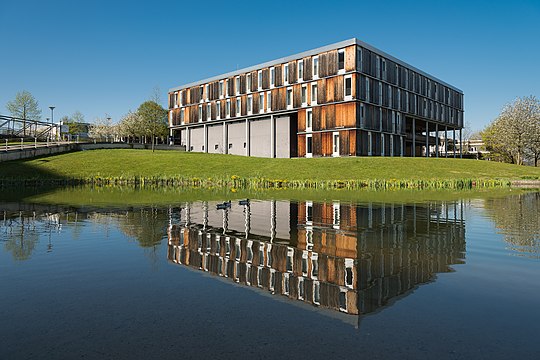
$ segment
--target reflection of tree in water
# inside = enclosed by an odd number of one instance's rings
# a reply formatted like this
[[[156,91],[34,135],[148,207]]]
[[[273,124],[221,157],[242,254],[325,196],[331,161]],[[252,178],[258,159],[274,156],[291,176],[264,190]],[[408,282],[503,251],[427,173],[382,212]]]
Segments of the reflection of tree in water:
[[[489,199],[485,201],[485,207],[489,215],[494,221],[496,226],[504,236],[505,240],[510,246],[512,250],[529,257],[540,258],[540,193],[527,193],[509,197],[494,199]]]
[[[108,213],[94,213],[91,217],[93,221],[103,223],[108,225],[113,224],[122,232],[129,237],[135,239],[139,245],[146,250],[145,254],[149,257],[153,264],[157,264],[159,261],[157,253],[157,249],[160,245],[167,234],[168,214],[167,209],[147,208],[135,209],[122,212]]]
[[[35,224],[29,219],[21,216],[17,218],[4,219],[2,226],[4,232],[1,237],[4,242],[5,251],[6,250],[10,252],[15,260],[26,260],[30,258],[39,240],[39,235],[35,228]]]

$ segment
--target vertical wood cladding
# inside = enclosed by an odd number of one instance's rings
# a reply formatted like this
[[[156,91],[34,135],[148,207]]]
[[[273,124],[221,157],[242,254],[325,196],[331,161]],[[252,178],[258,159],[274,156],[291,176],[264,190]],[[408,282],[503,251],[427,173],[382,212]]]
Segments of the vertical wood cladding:
[[[312,78],[312,58],[310,57],[305,57],[304,59],[303,57],[304,69],[304,80],[311,80]]]
[[[276,65],[274,68],[275,73],[274,86],[278,87],[283,85],[283,81],[282,66],[280,65]]]
[[[267,68],[262,71],[263,80],[262,87],[265,90],[270,88],[270,82],[269,73],[269,69]]]

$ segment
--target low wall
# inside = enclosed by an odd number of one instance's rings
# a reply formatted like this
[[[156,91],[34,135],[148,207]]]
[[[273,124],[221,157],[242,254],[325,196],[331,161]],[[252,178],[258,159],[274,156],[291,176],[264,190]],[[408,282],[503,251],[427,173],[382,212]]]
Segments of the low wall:
[[[41,156],[45,156],[50,155],[77,150],[77,144],[64,144],[62,145],[56,145],[48,147],[28,148],[17,150],[12,150],[5,152],[0,150],[0,162],[30,158]]]
[[[109,149],[152,149],[151,144],[140,144],[134,143],[136,144],[118,143],[80,143],[77,147],[81,150]],[[185,146],[175,145],[170,146],[163,144],[158,144],[153,147],[157,150],[174,150],[181,151],[185,150]]]
[[[42,146],[35,148],[28,146],[22,149],[15,149],[13,148],[8,151],[4,151],[0,147],[0,162],[30,158],[41,156],[46,156],[65,152],[83,150],[108,149],[151,149],[151,144],[137,144],[115,143],[70,143],[72,144],[51,145],[48,147]],[[155,150],[169,150],[184,151],[186,147],[178,145],[171,146],[160,144],[155,146]]]

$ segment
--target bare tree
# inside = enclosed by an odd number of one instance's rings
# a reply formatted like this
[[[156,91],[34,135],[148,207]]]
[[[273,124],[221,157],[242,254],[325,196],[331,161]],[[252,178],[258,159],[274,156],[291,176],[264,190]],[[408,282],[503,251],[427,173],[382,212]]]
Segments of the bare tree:
[[[10,101],[6,104],[6,108],[10,113],[14,117],[25,119],[36,120],[41,120],[41,110],[39,107],[38,102],[30,92],[23,90],[25,91],[18,92],[14,100]]]

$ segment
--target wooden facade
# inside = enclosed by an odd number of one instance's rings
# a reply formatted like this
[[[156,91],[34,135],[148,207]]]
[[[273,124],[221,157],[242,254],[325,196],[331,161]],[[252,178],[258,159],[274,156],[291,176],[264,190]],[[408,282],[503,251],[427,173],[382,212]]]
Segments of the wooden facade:
[[[249,136],[248,124],[262,118],[294,114],[296,137],[293,142],[296,156],[417,156],[424,153],[429,156],[430,145],[437,143],[442,136],[463,128],[463,92],[356,39],[352,39],[303,53],[173,89],[169,93],[169,124],[172,138],[190,150],[189,137],[182,138],[182,129],[203,127],[207,124],[221,123],[226,127],[228,122],[246,121],[246,137]]]

